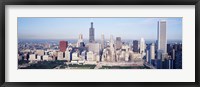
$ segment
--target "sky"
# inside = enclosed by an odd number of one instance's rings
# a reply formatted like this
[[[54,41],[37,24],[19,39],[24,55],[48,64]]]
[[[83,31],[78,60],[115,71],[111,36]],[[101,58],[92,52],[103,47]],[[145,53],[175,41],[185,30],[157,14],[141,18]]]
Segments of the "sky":
[[[105,38],[105,39],[109,39],[111,34],[115,37],[121,37],[122,39],[133,40],[140,40],[138,39],[143,38],[146,40],[156,40],[157,38],[157,22],[161,20],[165,20],[167,23],[167,39],[170,40],[182,40],[182,18],[40,18],[18,17],[18,39],[61,39],[65,40],[70,39],[78,39],[79,34],[83,34],[83,39],[88,39],[89,37],[89,33],[90,23],[93,22],[95,30],[95,39],[99,39],[101,38],[101,34],[104,34]]]

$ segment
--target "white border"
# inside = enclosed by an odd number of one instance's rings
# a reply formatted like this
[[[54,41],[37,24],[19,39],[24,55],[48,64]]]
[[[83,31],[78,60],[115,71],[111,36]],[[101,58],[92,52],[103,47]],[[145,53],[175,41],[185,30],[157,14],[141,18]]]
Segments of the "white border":
[[[67,5],[51,6],[47,5],[45,6],[41,5],[36,6],[36,5],[32,6],[24,5],[6,5],[5,16],[6,14],[6,26],[5,24],[6,32],[6,54],[5,61],[6,65],[5,70],[6,75],[5,76],[5,81],[8,82],[89,82],[147,82],[195,82],[195,5],[160,5],[162,6],[148,5],[143,6],[141,5],[109,5],[105,6],[101,5],[95,6],[87,5],[83,6],[71,5]],[[17,51],[17,17],[183,17],[183,69],[179,70],[141,70],[137,69],[129,70],[17,70],[17,57],[16,59]]]

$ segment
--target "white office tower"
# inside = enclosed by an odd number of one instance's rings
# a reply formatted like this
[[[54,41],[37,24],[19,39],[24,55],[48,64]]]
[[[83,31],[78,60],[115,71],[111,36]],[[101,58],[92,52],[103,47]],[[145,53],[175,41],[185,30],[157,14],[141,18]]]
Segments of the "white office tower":
[[[155,44],[153,42],[150,47],[150,56],[151,60],[155,60]]]
[[[104,34],[102,34],[101,37],[101,49],[104,49],[105,45],[104,47],[105,41],[104,43],[105,38],[104,40]]]
[[[83,42],[83,35],[81,34],[79,34],[79,37],[77,43],[77,47],[80,47],[80,43]]]
[[[129,60],[129,52],[125,52],[125,61],[128,62]]]
[[[104,48],[101,60],[103,63],[103,61],[107,61],[108,51],[109,50],[105,49]]]
[[[122,51],[119,57],[120,62],[121,61],[125,61],[125,51]]]
[[[94,53],[92,51],[88,51],[90,52],[87,52],[87,61],[93,61],[94,59]]]
[[[114,42],[115,44],[112,34],[110,37],[110,49],[111,55],[110,53],[111,61],[111,62],[115,62],[115,46]]]
[[[110,49],[113,49],[114,51],[115,45],[114,43],[115,43],[112,35],[110,35]]]
[[[49,56],[48,55],[44,55],[43,58],[43,60],[48,61],[49,60]]]
[[[30,54],[29,59],[31,61],[37,60],[36,59],[36,55],[34,54]]]
[[[65,53],[65,60],[70,61],[70,51],[66,50]]]
[[[162,58],[161,58],[163,62],[166,57],[167,59],[168,54],[167,56],[167,41],[166,28],[166,21],[158,21],[158,33],[157,37],[158,41],[158,51],[159,49],[161,53],[162,51]]]
[[[119,61],[125,61],[125,51],[121,51],[121,53],[119,57]]]
[[[116,53],[116,62],[123,62],[121,61],[120,60],[121,50],[117,50]]]
[[[79,53],[77,52],[73,52],[72,55],[72,61],[78,61],[79,59]]]
[[[91,52],[99,54],[101,46],[101,44],[97,43],[89,43],[89,51],[93,51]]]
[[[63,60],[63,52],[59,51],[58,53],[57,60]]]
[[[141,38],[140,43],[140,52],[141,54],[145,53],[146,46],[144,38]]]

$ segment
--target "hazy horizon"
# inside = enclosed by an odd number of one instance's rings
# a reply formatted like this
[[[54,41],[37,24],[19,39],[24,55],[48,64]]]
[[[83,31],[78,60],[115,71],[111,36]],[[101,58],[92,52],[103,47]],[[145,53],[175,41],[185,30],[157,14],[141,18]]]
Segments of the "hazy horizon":
[[[116,38],[117,37],[121,37],[123,41],[124,40],[140,40],[140,38],[144,38],[146,40],[157,40],[157,22],[160,20],[166,20],[167,24],[167,40],[182,40],[182,18],[39,18],[19,17],[18,20],[18,39],[28,39],[32,40],[36,39],[40,40],[44,39],[48,40],[61,40],[74,39],[78,39],[79,34],[83,34],[83,39],[88,39],[89,35],[89,31],[91,20],[94,24],[95,32],[95,40],[97,40],[101,38],[101,34],[104,34],[105,38],[105,39],[109,39],[111,34],[112,35]]]

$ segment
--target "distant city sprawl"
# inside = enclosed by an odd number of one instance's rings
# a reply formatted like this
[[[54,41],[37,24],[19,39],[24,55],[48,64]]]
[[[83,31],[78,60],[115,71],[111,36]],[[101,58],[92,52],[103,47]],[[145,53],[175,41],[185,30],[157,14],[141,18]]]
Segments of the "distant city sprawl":
[[[95,22],[91,22],[88,31],[81,31],[76,35],[77,39],[18,39],[18,69],[182,69],[182,40],[171,40],[167,39],[168,37],[167,33],[168,29],[167,25],[168,21],[166,20],[160,20],[156,22],[156,26],[155,30],[157,31],[156,36],[157,40],[146,40],[141,34],[140,39],[130,39],[122,38],[121,36],[117,36],[110,31],[111,35],[105,35],[110,37],[105,37],[104,33],[101,34],[98,39],[96,38],[97,34],[95,26]],[[88,32],[88,35],[86,36],[83,35],[82,32]],[[90,37],[87,39],[83,38],[85,37]],[[115,29],[112,30],[115,31]],[[130,31],[125,31],[128,32]],[[122,33],[125,34],[127,33]]]

